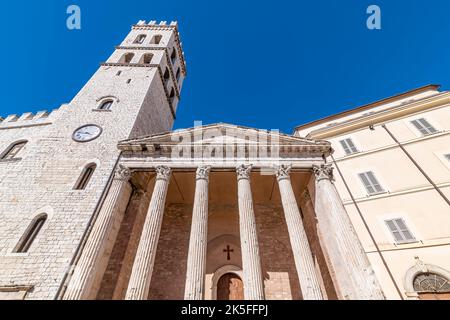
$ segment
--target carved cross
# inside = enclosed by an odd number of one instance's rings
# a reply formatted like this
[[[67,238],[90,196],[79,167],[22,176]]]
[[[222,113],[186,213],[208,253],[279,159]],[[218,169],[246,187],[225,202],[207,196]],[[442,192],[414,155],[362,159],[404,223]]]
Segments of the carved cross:
[[[231,258],[230,253],[235,251],[232,249],[231,250],[229,245],[227,245],[227,248],[222,251],[227,253],[227,260],[230,260]]]

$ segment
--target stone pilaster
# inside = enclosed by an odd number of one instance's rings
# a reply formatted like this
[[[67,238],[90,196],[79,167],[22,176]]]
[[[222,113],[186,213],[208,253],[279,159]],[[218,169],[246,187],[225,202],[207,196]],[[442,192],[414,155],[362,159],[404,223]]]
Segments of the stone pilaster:
[[[131,173],[129,169],[119,164],[107,195],[96,219],[73,273],[66,291],[63,297],[64,300],[82,300],[95,299],[104,273],[106,269],[109,258],[129,200],[132,192],[132,188],[129,181]]]
[[[320,284],[317,274],[312,254],[302,220],[290,179],[290,174],[291,166],[283,166],[277,167],[276,174],[284,212],[289,234],[290,240],[303,298],[305,300],[323,300]]]
[[[334,272],[339,294],[344,299],[348,299],[381,300],[385,298],[379,283],[362,245],[356,233],[349,217],[342,203],[338,193],[333,183],[333,169],[331,165],[313,166],[316,179],[315,188],[315,209],[318,221],[318,227],[321,234],[321,239],[330,259]]]
[[[241,165],[236,168],[238,184],[238,197],[239,213],[240,231],[243,271],[244,291],[244,296],[246,300],[264,300],[264,287],[257,235],[257,231],[253,205],[252,195],[250,181],[251,165]]]
[[[146,218],[144,224],[132,270],[125,298],[127,300],[145,300],[148,298],[149,290],[157,247],[160,234],[164,211],[168,187],[171,173],[171,169],[164,166],[156,167],[156,180],[152,196]]]
[[[190,239],[188,255],[185,294],[185,300],[202,300],[204,297],[205,275],[206,263],[208,224],[208,190],[210,167],[208,166],[197,168],[196,181],[196,186],[192,218]]]

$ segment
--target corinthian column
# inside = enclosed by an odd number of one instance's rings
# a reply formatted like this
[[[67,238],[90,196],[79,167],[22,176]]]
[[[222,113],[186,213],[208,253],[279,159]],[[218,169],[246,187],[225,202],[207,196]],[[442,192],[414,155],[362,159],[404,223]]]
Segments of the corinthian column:
[[[250,174],[252,169],[251,165],[241,165],[236,168],[238,184],[238,193],[239,215],[241,245],[243,269],[244,293],[245,300],[264,300],[264,288],[262,271],[261,267],[256,225],[250,182]]]
[[[333,183],[333,168],[329,165],[313,166],[316,179],[315,188],[315,209],[318,221],[318,227],[320,231],[322,240],[331,262],[340,295],[343,299],[380,300],[385,299],[384,295],[370,263],[348,215],[342,203],[338,193]]]
[[[129,169],[120,164],[116,171],[107,195],[97,217],[78,261],[71,279],[63,297],[64,300],[80,300],[95,299],[100,285],[101,280],[106,269],[109,258],[132,191],[129,181],[131,174]]]
[[[164,166],[156,167],[156,180],[152,196],[144,224],[132,270],[125,298],[127,300],[145,300],[148,298],[149,290],[157,247],[161,229],[167,192],[171,173],[171,169]]]
[[[276,171],[276,175],[278,182],[282,203],[289,234],[292,249],[301,289],[304,300],[322,300],[323,298],[318,277],[316,271],[313,258],[301,217],[297,202],[292,187],[290,179],[290,174],[291,166],[279,166]]]
[[[197,168],[195,195],[192,218],[190,239],[188,255],[185,294],[185,300],[202,300],[204,297],[204,289],[206,262],[207,244],[208,210],[208,187],[210,167],[208,166]]]

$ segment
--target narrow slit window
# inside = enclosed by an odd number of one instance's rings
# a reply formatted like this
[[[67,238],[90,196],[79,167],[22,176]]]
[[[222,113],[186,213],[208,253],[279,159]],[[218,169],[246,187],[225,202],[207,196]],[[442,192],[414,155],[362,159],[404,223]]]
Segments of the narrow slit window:
[[[365,187],[369,195],[377,194],[385,192],[383,188],[377,179],[372,171],[361,173],[360,172],[359,176]]]
[[[176,50],[174,47],[171,54],[171,60],[172,64],[174,64],[176,60],[177,57]]]
[[[180,74],[181,76],[180,68],[178,68],[176,74],[177,83],[180,79]]]
[[[4,153],[1,157],[2,160],[8,160],[16,158],[16,157],[21,150],[23,149],[27,142],[28,141],[20,141],[18,142],[17,142],[8,147],[7,151],[5,152]]]
[[[397,219],[393,219],[385,220],[385,222],[388,227],[394,238],[396,243],[407,243],[416,241],[416,240],[412,233],[406,225],[405,221],[401,218],[395,218]]]
[[[16,253],[23,253],[27,252],[36,238],[42,228],[44,224],[47,219],[47,215],[46,214],[42,214],[35,218],[30,225],[25,234],[19,242],[14,251]]]
[[[169,98],[171,102],[172,103],[173,103],[175,96],[175,92],[173,87],[170,92]]]
[[[164,74],[164,80],[167,86],[167,82],[169,81],[170,77],[169,69],[167,68],[166,67]]]
[[[340,143],[343,148],[346,155],[350,155],[358,152],[358,150],[353,142],[351,138],[346,138],[348,139],[341,140]]]
[[[423,118],[420,118],[412,121],[411,122],[418,131],[423,135],[427,135],[432,134],[437,132],[437,131],[427,120]]]
[[[81,175],[74,188],[74,190],[84,190],[87,186],[96,168],[96,165],[94,164],[90,164],[92,165],[88,165],[83,171]]]

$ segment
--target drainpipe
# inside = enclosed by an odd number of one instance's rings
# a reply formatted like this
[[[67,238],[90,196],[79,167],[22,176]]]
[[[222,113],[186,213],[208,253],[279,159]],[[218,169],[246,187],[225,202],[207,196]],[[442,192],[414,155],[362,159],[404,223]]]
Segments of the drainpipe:
[[[332,161],[338,172],[344,184],[346,189],[349,194],[354,205],[360,217],[363,222],[365,227],[368,232],[371,239],[381,260],[382,260],[384,266],[401,300],[404,300],[403,296],[399,287],[396,282],[390,269],[388,266],[386,261],[368,225],[363,215],[361,210],[352,193],[336,161],[332,154],[331,155]]]
[[[118,165],[122,152],[120,152],[113,169],[111,173],[99,199],[97,202],[93,215],[91,217],[73,256],[70,263],[68,268],[65,273],[62,280],[57,292],[53,300],[58,300],[62,299],[73,271],[84,247],[87,239],[90,233],[95,222],[101,207],[105,199],[113,179],[115,171]]]
[[[439,194],[450,207],[450,201],[437,186],[421,167],[414,159],[411,155],[405,148],[396,138],[392,133],[386,126],[385,124],[384,124],[380,126],[386,130],[386,131],[394,141],[402,150],[406,155],[422,174]]]

